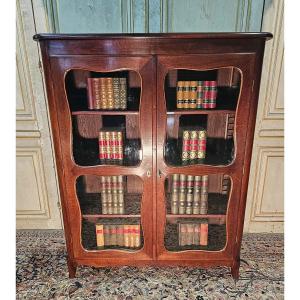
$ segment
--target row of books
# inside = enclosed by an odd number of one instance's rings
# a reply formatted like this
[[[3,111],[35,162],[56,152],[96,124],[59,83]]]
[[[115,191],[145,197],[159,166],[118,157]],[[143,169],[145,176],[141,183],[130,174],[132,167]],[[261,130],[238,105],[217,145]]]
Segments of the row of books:
[[[193,246],[191,245],[200,246],[207,246],[208,244],[208,225],[207,221],[203,221],[202,223],[179,223],[178,226],[178,238],[179,246]]]
[[[102,249],[107,246],[118,246],[122,247],[135,249],[141,247],[141,238],[140,225],[138,224],[131,225],[123,224],[116,225],[112,224],[96,224],[96,241],[98,249]]]
[[[206,155],[206,130],[202,129],[198,130],[184,130],[182,134],[182,160],[183,162],[197,159],[204,159]]]
[[[172,174],[171,195],[171,214],[207,214],[208,210],[208,175],[196,176],[180,174]]]
[[[118,176],[101,176],[100,180],[101,184],[101,196],[102,214],[123,214],[125,213],[124,204],[124,176],[120,175]]]
[[[122,161],[123,159],[123,135],[122,131],[106,130],[101,130],[99,133],[99,140],[98,138],[99,146],[99,156],[100,160],[107,161]]]
[[[88,108],[91,109],[116,110],[125,110],[127,107],[127,78],[87,78],[88,103]]]
[[[178,109],[211,109],[216,107],[217,87],[217,81],[177,81],[177,89],[176,95],[177,101],[176,101]]]

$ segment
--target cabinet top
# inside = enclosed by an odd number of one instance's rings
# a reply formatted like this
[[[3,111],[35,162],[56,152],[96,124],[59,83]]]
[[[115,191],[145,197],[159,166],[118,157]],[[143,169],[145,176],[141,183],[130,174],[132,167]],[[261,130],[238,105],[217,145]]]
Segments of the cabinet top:
[[[127,34],[61,34],[43,33],[34,35],[33,39],[37,41],[42,40],[85,40],[108,39],[133,39],[137,38],[150,39],[170,38],[179,39],[187,38],[190,39],[249,39],[254,38],[267,39],[267,40],[273,37],[272,33],[266,32],[231,32],[225,33],[152,33],[147,34],[143,33]]]

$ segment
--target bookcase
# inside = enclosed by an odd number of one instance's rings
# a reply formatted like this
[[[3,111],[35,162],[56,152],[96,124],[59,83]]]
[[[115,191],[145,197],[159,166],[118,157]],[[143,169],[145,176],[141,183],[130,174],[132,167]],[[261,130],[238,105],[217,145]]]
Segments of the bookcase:
[[[39,43],[41,49],[58,175],[68,256],[67,260],[70,277],[74,277],[78,264],[98,267],[126,265],[176,265],[205,267],[216,266],[228,266],[235,280],[239,277],[240,251],[259,88],[265,41],[273,36],[269,33],[186,33],[174,34],[81,34],[77,35],[59,34],[40,34],[33,36]]]

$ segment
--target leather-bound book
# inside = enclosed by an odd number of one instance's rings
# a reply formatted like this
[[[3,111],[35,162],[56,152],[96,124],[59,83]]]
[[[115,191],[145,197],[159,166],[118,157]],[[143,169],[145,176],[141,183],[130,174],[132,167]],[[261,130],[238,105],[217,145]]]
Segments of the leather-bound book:
[[[122,110],[126,110],[127,108],[127,79],[125,78],[119,78],[120,86],[120,109]]]
[[[124,246],[128,248],[129,246],[130,248],[130,244],[129,229],[129,225],[125,224],[124,226],[123,224],[124,238]]]
[[[193,214],[199,214],[200,212],[200,204],[201,186],[201,176],[196,175],[194,178],[194,182],[193,199]]]
[[[113,210],[113,214],[118,214],[118,198],[117,181],[117,176],[112,176],[112,200]]]
[[[116,231],[117,237],[117,245],[121,247],[125,246],[124,245],[124,234],[123,225],[117,225]]]
[[[184,109],[188,109],[189,108],[190,98],[190,81],[184,81],[183,92],[183,107]]]
[[[104,225],[104,240],[105,246],[110,246],[110,225],[106,225],[108,224]]]
[[[179,214],[185,214],[186,208],[186,175],[182,174],[180,174],[179,189]]]
[[[104,247],[104,231],[103,224],[96,224],[96,237],[97,249],[103,249]]]
[[[111,227],[111,244],[112,246],[116,246],[117,244],[117,225],[110,225]]]
[[[186,224],[187,232],[187,240],[186,245],[190,246],[193,245],[194,228],[194,224]]]
[[[200,206],[200,214],[207,214],[208,210],[208,182],[209,178],[208,175],[204,175],[202,176],[201,189]]]
[[[96,100],[96,108],[98,109],[102,109],[106,110],[107,108],[107,97],[106,78],[99,78],[99,99],[98,103]]]
[[[182,81],[178,81],[177,84],[176,99],[177,97],[177,109],[182,109],[183,107],[184,100],[183,96],[183,92],[184,82]]]
[[[101,194],[102,213],[103,214],[108,214],[108,199],[106,189],[106,178],[105,176],[101,176],[100,178]]]
[[[120,83],[119,78],[113,78],[112,86],[113,90],[113,109],[117,110],[120,109]]]
[[[200,245],[203,246],[207,246],[208,244],[208,223],[207,221],[203,221],[200,225]]]
[[[179,210],[179,174],[173,174],[172,177],[171,195],[171,200],[170,198],[171,204],[171,214],[178,214]]]
[[[196,108],[199,109],[203,108],[203,81],[198,81],[197,89],[197,93]]]
[[[200,159],[204,159],[206,156],[206,131],[203,129],[198,131],[198,153],[197,158]]]
[[[112,181],[111,176],[107,176],[106,179],[106,185],[107,189],[106,187],[107,199],[107,213],[109,214],[113,214],[113,205],[112,188]]]
[[[190,87],[189,106],[190,109],[196,109],[197,93],[197,81],[191,81],[190,83]]]
[[[198,145],[199,141],[198,134],[197,130],[191,130],[190,132],[190,136],[189,153],[189,160],[193,160],[197,159],[199,146]]]
[[[193,240],[193,245],[195,245],[199,246],[200,242],[200,224],[194,224]]]
[[[182,161],[185,162],[189,160],[190,144],[191,140],[190,135],[190,131],[188,130],[184,130],[182,134],[183,134],[182,139]]]
[[[141,230],[140,225],[134,225],[134,246],[135,248],[139,248],[141,245],[141,241],[140,232]]]
[[[87,78],[87,91],[88,105],[88,109],[92,109],[91,110],[95,109],[94,101],[93,84],[93,78]]]
[[[194,180],[194,176],[190,175],[187,175],[187,185],[186,202],[186,209],[185,213],[188,214],[192,214],[193,210],[193,198]]]
[[[117,176],[117,183],[118,201],[118,212],[119,214],[123,214],[125,213],[124,198],[124,190],[123,177],[124,176],[121,175]]]

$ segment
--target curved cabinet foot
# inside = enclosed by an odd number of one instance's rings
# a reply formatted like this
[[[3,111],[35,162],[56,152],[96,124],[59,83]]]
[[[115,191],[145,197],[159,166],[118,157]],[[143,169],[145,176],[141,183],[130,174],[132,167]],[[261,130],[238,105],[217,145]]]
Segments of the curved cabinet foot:
[[[231,269],[231,273],[234,280],[237,281],[239,279],[239,275],[240,261],[238,260],[239,261],[235,261],[232,266]]]
[[[69,275],[69,278],[75,278],[77,267],[75,263],[74,265],[74,262],[69,258],[67,258],[67,263]]]

